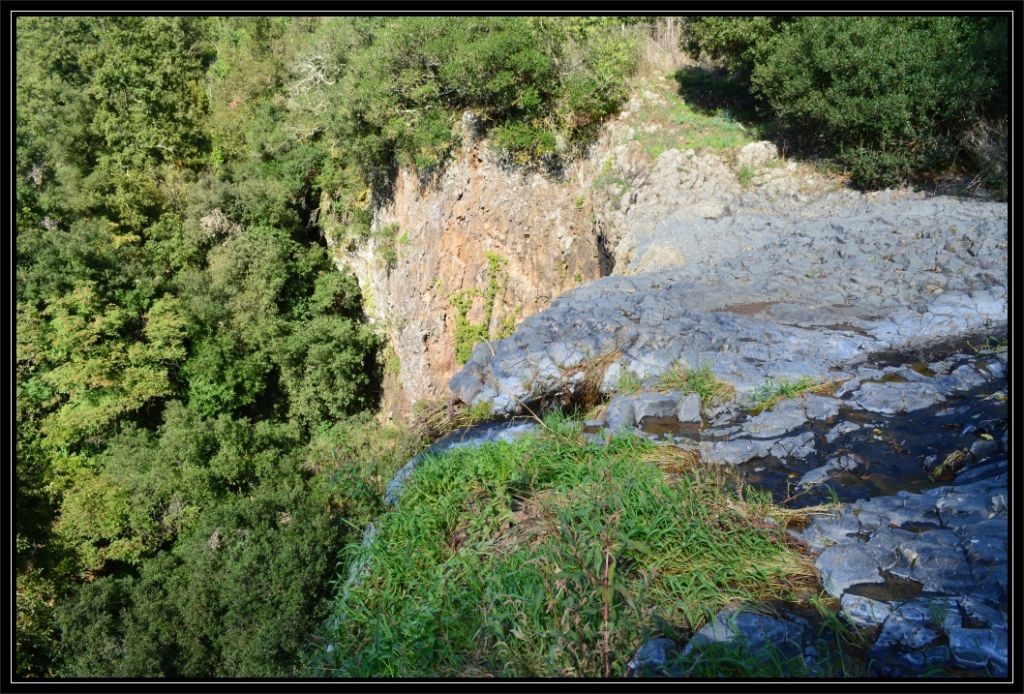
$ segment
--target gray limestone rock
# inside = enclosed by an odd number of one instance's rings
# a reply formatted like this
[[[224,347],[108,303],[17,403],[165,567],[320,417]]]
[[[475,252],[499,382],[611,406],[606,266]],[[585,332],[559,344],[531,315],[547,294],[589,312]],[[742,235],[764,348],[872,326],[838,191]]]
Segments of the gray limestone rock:
[[[933,643],[940,638],[940,630],[944,613],[939,610],[934,610],[927,600],[917,600],[897,606],[886,620],[880,634],[873,647],[872,651],[903,649],[918,650]]]
[[[883,675],[912,676],[929,667],[962,668],[983,673],[1005,672],[1007,655],[1004,638],[1007,615],[997,605],[1005,604],[1008,579],[1005,475],[996,475],[967,484],[935,488],[916,494],[905,492],[892,496],[857,501],[831,516],[817,518],[797,536],[821,552],[816,562],[826,591],[841,599],[841,607],[847,619],[858,626],[883,626],[869,653]],[[891,592],[892,598],[884,601],[853,594],[856,585],[874,584],[881,593]],[[908,598],[892,581],[900,579],[917,588],[921,596]]]
[[[740,464],[758,458],[767,456],[776,442],[770,439],[766,440],[742,438],[738,438],[726,441],[700,442],[701,458],[710,461],[733,465]]]
[[[958,540],[952,532],[941,531],[948,534],[948,540],[935,538],[940,533],[921,533],[919,539],[903,543],[899,546],[897,563],[888,569],[892,574],[922,583],[923,590],[936,593],[957,594],[969,591],[973,588],[975,582],[966,557],[958,545]]]
[[[634,423],[638,425],[647,417],[663,418],[668,417],[675,417],[679,401],[679,393],[675,392],[664,393],[652,392],[645,392],[633,397]]]
[[[932,383],[912,382],[864,382],[851,398],[850,403],[863,410],[889,415],[921,409],[937,404],[945,399]]]
[[[977,481],[980,481],[1004,474],[1007,468],[1007,461],[1004,457],[981,465],[969,467],[960,472],[954,480],[955,484],[960,485],[966,484]]]
[[[677,391],[661,392],[643,391],[637,394],[625,395],[616,395],[609,401],[605,415],[606,426],[610,432],[615,433],[631,430],[635,427],[642,427],[652,420],[661,422],[671,427],[671,423],[682,424],[700,424],[702,420],[700,414],[700,398],[695,393],[684,397]]]
[[[841,610],[844,616],[853,624],[859,627],[872,628],[883,624],[893,610],[888,603],[846,593],[841,598]]]
[[[852,537],[861,532],[860,516],[856,516],[847,508],[838,513],[817,516],[809,526],[803,531],[790,531],[797,539],[808,544],[811,549],[819,552],[832,545],[842,545],[848,543]]]
[[[957,665],[962,668],[980,670],[991,667],[993,676],[1005,676],[1007,664],[1007,632],[1001,629],[953,628],[947,631],[949,646]]]
[[[822,484],[831,478],[834,468],[830,465],[826,464],[817,468],[813,468],[805,473],[798,482],[798,487],[804,488]]]
[[[617,433],[631,429],[634,426],[635,416],[633,404],[633,400],[627,396],[615,396],[609,403],[605,414],[605,418],[607,429],[613,433]]]
[[[801,396],[798,399],[804,407],[807,418],[811,420],[822,421],[830,419],[838,414],[840,406],[840,401],[835,398],[809,393]]]
[[[745,396],[768,379],[805,375],[822,381],[849,372],[849,366],[868,361],[872,352],[911,347],[976,330],[996,331],[1007,323],[1006,204],[887,194],[873,199],[835,196],[816,217],[813,205],[806,214],[726,216],[700,220],[691,215],[653,225],[630,240],[635,263],[647,264],[652,271],[627,277],[611,275],[559,296],[547,309],[525,319],[512,337],[474,350],[472,358],[451,381],[452,393],[465,402],[491,401],[497,414],[516,412],[526,402],[565,391],[562,382],[583,362],[617,351],[623,355],[622,367],[634,368],[641,377],[659,375],[684,355],[692,368],[703,362]],[[838,389],[839,398],[854,393],[883,413],[923,408],[992,376],[962,365],[932,379],[906,373],[907,383],[861,384],[871,373],[864,371]],[[971,242],[992,252],[971,256],[933,231],[955,218]],[[609,368],[601,388],[608,392],[616,381]],[[929,281],[906,281],[926,266]],[[811,418],[827,415],[831,406],[804,413]],[[735,176],[725,169],[723,182]]]
[[[1007,614],[996,609],[982,600],[971,596],[964,596],[958,601],[965,617],[965,624],[972,625],[972,628],[991,627],[1002,629],[1007,629]]]
[[[818,557],[815,564],[821,574],[823,586],[828,593],[834,597],[839,598],[849,588],[856,585],[876,583],[884,583],[884,579],[880,574],[880,567],[868,552],[856,545],[834,545],[825,549]]]
[[[777,458],[796,458],[800,459],[805,458],[815,452],[814,433],[807,431],[796,435],[779,439],[772,445],[769,452],[773,456]]]
[[[764,412],[754,417],[744,425],[744,429],[750,436],[760,438],[775,438],[787,433],[801,426],[807,421],[808,417],[802,404],[799,400],[792,399],[779,402],[772,410]]]
[[[808,624],[799,617],[776,618],[743,610],[728,608],[721,611],[692,637],[682,652],[683,657],[689,655],[710,643],[735,642],[741,643],[748,654],[754,657],[767,646],[787,657],[801,653],[804,641],[809,639],[812,632]]]
[[[668,639],[660,637],[656,637],[647,640],[630,660],[627,665],[633,677],[657,676],[667,666],[670,655],[677,651],[676,643]]]
[[[679,422],[684,423],[701,423],[701,400],[699,395],[694,393],[685,396],[679,401],[675,415]]]
[[[837,471],[851,471],[857,468],[861,465],[861,461],[857,456],[849,454],[840,454],[831,457],[820,467],[812,469],[805,473],[798,483],[799,487],[807,487],[824,483]]]
[[[846,420],[840,422],[833,427],[826,433],[825,438],[827,443],[833,443],[841,437],[858,430],[862,428],[862,425]]]

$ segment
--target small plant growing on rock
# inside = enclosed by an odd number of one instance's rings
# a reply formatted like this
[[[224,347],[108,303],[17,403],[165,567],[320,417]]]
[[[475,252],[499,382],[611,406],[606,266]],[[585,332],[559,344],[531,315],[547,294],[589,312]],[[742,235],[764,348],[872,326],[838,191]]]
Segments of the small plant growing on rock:
[[[964,463],[967,459],[968,455],[966,451],[958,449],[949,454],[930,474],[933,479],[952,479],[953,476],[962,469]]]
[[[702,406],[707,406],[717,401],[721,401],[730,398],[735,392],[734,387],[718,378],[712,370],[710,364],[701,364],[697,370],[688,369],[685,365],[677,365],[661,376],[657,384],[660,389],[679,390],[686,394],[697,393],[701,399]]]
[[[804,393],[811,392],[821,394],[829,391],[836,386],[837,382],[832,381],[820,382],[808,376],[804,376],[794,380],[783,379],[778,381],[768,378],[764,384],[753,392],[751,399],[752,405],[750,409],[754,414],[770,410],[780,401],[784,399],[796,397]]]
[[[478,423],[489,419],[493,414],[491,402],[483,401],[469,407],[467,414],[472,423]]]
[[[458,363],[463,364],[468,361],[476,344],[491,338],[490,327],[498,297],[504,293],[505,287],[504,281],[506,276],[503,268],[507,261],[496,253],[487,252],[488,270],[488,285],[485,292],[478,289],[463,289],[449,296],[449,302],[456,310],[455,343],[455,355]],[[517,307],[502,321],[493,338],[502,339],[514,333],[516,321],[521,313],[521,307]],[[484,298],[484,315],[481,323],[473,323],[467,318],[474,298]]]
[[[738,179],[742,188],[746,189],[750,187],[753,179],[754,173],[753,169],[748,165],[743,165],[738,173]]]
[[[974,349],[975,353],[979,353],[983,351],[989,351],[995,353],[1005,352],[1008,348],[1008,338],[1005,336],[989,336],[981,346],[977,347],[970,346]]]
[[[388,343],[384,349],[382,354],[383,370],[386,375],[397,375],[400,370],[400,359],[392,344]]]
[[[380,257],[384,262],[386,267],[389,271],[394,268],[397,263],[398,255],[396,244],[397,244],[399,225],[395,223],[382,226],[374,235],[377,241],[377,251]]]
[[[622,369],[619,374],[615,389],[617,393],[633,394],[638,392],[642,387],[643,383],[635,373],[626,369]]]
[[[522,310],[522,306],[516,306],[511,313],[501,320],[501,323],[495,334],[496,339],[504,339],[514,334],[518,320],[521,316]]]

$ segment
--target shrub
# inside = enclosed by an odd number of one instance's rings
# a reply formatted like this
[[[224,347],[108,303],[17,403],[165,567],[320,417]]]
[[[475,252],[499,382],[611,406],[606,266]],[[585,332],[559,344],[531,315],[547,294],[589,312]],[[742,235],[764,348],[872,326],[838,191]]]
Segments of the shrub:
[[[323,615],[320,600],[335,564],[334,554],[347,532],[339,517],[325,510],[322,494],[309,495],[299,486],[277,490],[259,489],[251,498],[238,498],[207,511],[197,530],[169,552],[144,562],[139,577],[105,577],[85,586],[57,612],[65,654],[64,675],[92,677],[239,676],[269,677],[291,675],[296,656],[311,626]]]
[[[822,154],[849,171],[853,185],[869,189],[901,183],[928,172],[938,172],[953,164],[961,148],[961,138],[981,116],[999,116],[1006,109],[1006,23],[1003,18],[933,17],[802,17],[786,21],[773,18],[703,18],[689,23],[688,47],[717,59],[749,83],[762,108],[768,108],[781,132],[801,148]]]
[[[755,66],[765,58],[770,46],[770,40],[790,18],[753,16],[755,17],[701,17],[691,18],[684,24],[683,46],[694,56],[703,55],[719,62],[731,72],[748,76]]]
[[[470,110],[483,128],[495,128],[494,145],[501,154],[518,163],[534,162],[558,151],[562,154],[593,136],[599,123],[618,108],[626,94],[626,79],[636,64],[638,43],[634,31],[618,31],[619,18],[450,17],[389,19],[366,30],[367,45],[353,53],[347,77],[350,97],[345,116],[337,124],[350,134],[348,148],[360,163],[368,180],[378,180],[394,163],[411,164],[422,172],[440,164],[457,143],[458,132],[454,125],[462,111]]]
[[[771,106],[783,127],[799,130],[802,137],[835,147],[838,161],[850,168],[853,182],[864,187],[886,186],[905,180],[914,172],[935,170],[951,163],[958,147],[952,133],[967,128],[978,103],[985,100],[993,86],[987,75],[978,71],[971,55],[967,23],[963,19],[947,17],[909,18],[874,17],[826,18],[814,17],[792,23],[773,40],[769,56],[753,70],[752,86]]]
[[[494,148],[503,156],[519,164],[525,164],[531,161],[535,161],[552,154],[556,151],[556,143],[554,134],[547,128],[529,123],[512,121],[495,129],[492,141]]]

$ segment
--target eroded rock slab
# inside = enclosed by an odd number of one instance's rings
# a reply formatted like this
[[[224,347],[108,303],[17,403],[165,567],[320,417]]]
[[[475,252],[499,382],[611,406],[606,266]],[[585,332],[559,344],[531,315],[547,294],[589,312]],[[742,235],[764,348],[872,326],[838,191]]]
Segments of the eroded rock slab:
[[[798,536],[820,552],[816,561],[826,592],[841,599],[841,609],[852,624],[881,629],[870,651],[882,675],[906,676],[930,667],[978,671],[1002,677],[1006,672],[1007,547],[1008,525],[1004,498],[1006,475],[998,474],[981,481],[934,488],[923,493],[883,497],[851,503],[831,517],[818,518]]]
[[[633,276],[611,275],[573,290],[555,300],[548,309],[524,320],[511,338],[477,347],[468,363],[450,382],[451,391],[466,403],[488,402],[496,413],[513,413],[537,398],[571,397],[581,385],[588,364],[598,369],[603,391],[612,392],[623,370],[642,380],[656,377],[674,367],[697,368],[706,364],[743,397],[771,378],[777,380],[805,376],[822,380],[837,378],[877,353],[1006,326],[1006,205],[908,196],[875,205],[848,201],[820,216],[762,219],[763,244],[717,242],[713,239],[747,239],[752,232],[747,219],[712,220],[679,228],[673,236],[682,246],[716,243],[713,262],[689,263]],[[897,412],[933,404],[954,391],[969,389],[982,375],[962,369],[933,382],[860,384],[858,399],[881,412]]]

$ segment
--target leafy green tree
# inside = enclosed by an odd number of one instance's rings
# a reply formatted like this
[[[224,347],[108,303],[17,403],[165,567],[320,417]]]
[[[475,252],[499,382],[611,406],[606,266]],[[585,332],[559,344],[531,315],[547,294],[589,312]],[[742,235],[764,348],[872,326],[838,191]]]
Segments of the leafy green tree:
[[[18,329],[17,368],[18,672],[36,676],[282,675],[292,673],[336,571],[335,552],[380,509],[384,483],[416,447],[400,434],[380,427],[366,415],[378,398],[380,339],[366,320],[355,276],[337,271],[322,245],[326,232],[360,239],[397,163],[436,173],[458,141],[457,121],[469,109],[511,160],[571,155],[624,96],[636,44],[618,19],[427,18],[149,17],[22,17],[17,24],[16,220]]]
[[[732,72],[748,79],[756,66],[765,60],[771,49],[771,41],[792,18],[759,16],[738,17],[708,16],[688,18],[685,24],[684,45],[692,55],[709,57],[719,62]]]
[[[81,587],[76,598],[57,612],[68,656],[64,672],[78,676],[215,676],[270,677],[292,675],[310,627],[324,616],[320,603],[334,568],[334,556],[343,541],[345,526],[325,510],[326,498],[296,483],[259,487],[252,497],[236,497],[205,512],[195,530],[176,544],[173,552],[144,562],[138,579],[106,577]]]
[[[170,296],[157,299],[144,317],[141,330],[134,326],[128,313],[116,306],[104,303],[90,284],[83,284],[70,294],[51,303],[43,313],[49,320],[49,348],[45,358],[55,366],[41,376],[63,400],[62,405],[42,422],[42,427],[50,446],[69,446],[99,434],[113,423],[158,399],[172,394],[169,368],[184,358],[184,324],[178,300]],[[133,331],[141,334],[138,341],[131,340]]]

